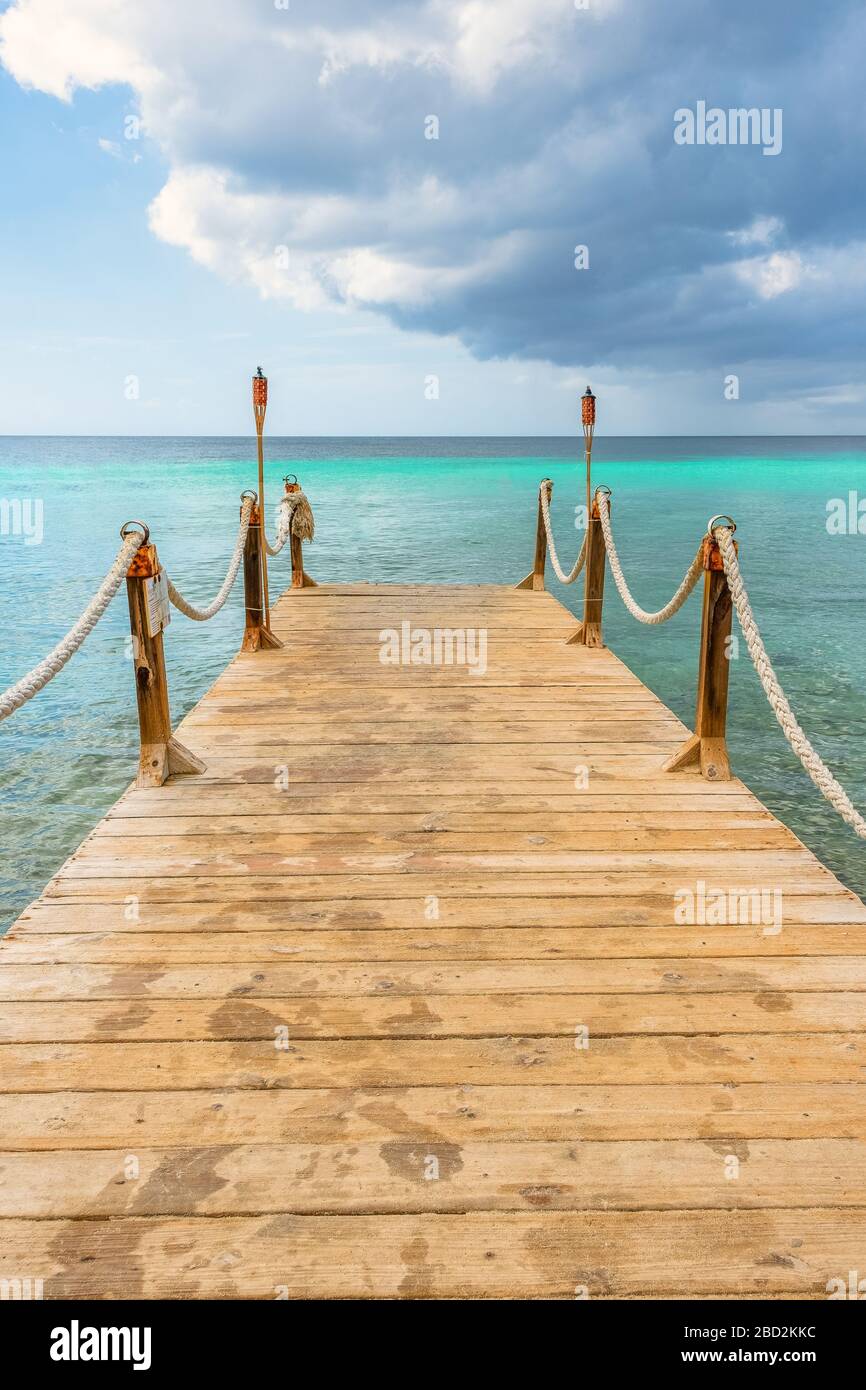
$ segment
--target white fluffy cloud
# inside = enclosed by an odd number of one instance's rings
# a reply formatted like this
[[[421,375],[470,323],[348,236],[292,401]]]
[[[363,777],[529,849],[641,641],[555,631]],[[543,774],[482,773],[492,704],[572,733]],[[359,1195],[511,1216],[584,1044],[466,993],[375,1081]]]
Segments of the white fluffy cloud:
[[[762,299],[771,299],[800,287],[805,275],[812,273],[797,252],[776,252],[768,256],[753,258],[739,263],[734,269],[742,282],[754,289]]]
[[[135,20],[135,6],[124,5],[123,0],[77,0],[69,5],[60,0],[31,0],[24,4],[14,4],[0,20],[0,54],[9,72],[21,84],[69,101],[76,87],[95,88],[110,82],[125,82],[137,90],[151,89],[159,74],[146,60]]]
[[[758,216],[746,227],[730,232],[729,235],[733,243],[738,246],[762,245],[767,246],[775,242],[784,229],[783,224],[778,217]]]
[[[432,0],[427,4],[331,5],[327,17],[297,2],[287,11],[254,10],[242,0],[157,0],[133,7],[121,0],[19,0],[0,21],[0,56],[18,82],[69,101],[77,88],[122,83],[133,89],[147,130],[172,161],[169,179],[150,209],[150,226],[162,240],[186,249],[197,262],[229,279],[249,282],[265,297],[284,297],[305,308],[333,302],[416,309],[508,267],[518,235],[460,206],[463,190],[438,173],[425,136],[426,105],[411,106],[414,82],[425,77],[448,101],[491,102],[496,83],[522,65],[555,59],[556,36],[574,17],[572,0]],[[315,143],[325,146],[321,167],[280,178],[280,147],[299,146],[308,138],[303,101],[286,100],[285,85],[295,80],[326,114]],[[419,153],[415,168],[391,157],[389,123],[397,119]],[[257,146],[266,147],[276,169],[256,179]],[[344,179],[346,153],[359,153],[368,163]],[[392,104],[376,93],[383,84],[400,88]],[[444,236],[448,254],[436,254],[436,235]],[[444,134],[449,143],[464,137],[454,126]],[[337,167],[332,181],[327,179],[328,154]],[[464,245],[460,233],[472,223]]]

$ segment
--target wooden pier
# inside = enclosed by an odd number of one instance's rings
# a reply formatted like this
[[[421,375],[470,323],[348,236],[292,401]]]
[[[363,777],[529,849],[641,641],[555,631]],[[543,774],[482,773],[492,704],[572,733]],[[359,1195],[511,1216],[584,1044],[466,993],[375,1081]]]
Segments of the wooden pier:
[[[525,588],[353,584],[288,590],[271,619],[283,648],[241,652],[176,732],[206,771],[126,793],[1,942],[0,963],[0,1277],[43,1278],[45,1298],[477,1298],[826,1297],[828,1282],[866,1267],[866,908],[737,780],[709,781],[696,766],[664,772],[690,733],[610,650],[569,642],[575,619],[547,593]],[[419,628],[487,631],[486,673],[458,665],[382,664],[382,632]],[[784,917],[718,923],[706,905],[717,889],[748,894]]]

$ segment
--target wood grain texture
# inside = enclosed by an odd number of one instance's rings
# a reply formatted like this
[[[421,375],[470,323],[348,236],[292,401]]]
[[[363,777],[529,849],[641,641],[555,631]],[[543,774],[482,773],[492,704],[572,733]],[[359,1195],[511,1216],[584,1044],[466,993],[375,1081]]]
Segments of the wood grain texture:
[[[54,1298],[358,1298],[445,1299],[699,1296],[826,1297],[828,1281],[858,1267],[866,1231],[863,1213],[847,1209],[660,1212],[498,1212],[404,1215],[300,1215],[288,1212],[251,1217],[135,1217],[89,1220],[5,1220],[4,1247],[11,1266],[32,1271]]]
[[[736,778],[712,786],[693,769],[669,775],[662,766],[689,732],[610,650],[567,644],[575,619],[545,592],[484,586],[326,585],[285,594],[271,612],[283,649],[240,653],[178,729],[183,742],[208,765],[204,775],[126,792],[0,944],[0,1273],[44,1277],[46,1297],[575,1298],[823,1297],[828,1280],[862,1265],[866,1222],[866,908]],[[486,631],[486,667],[382,664],[381,633],[410,627]]]

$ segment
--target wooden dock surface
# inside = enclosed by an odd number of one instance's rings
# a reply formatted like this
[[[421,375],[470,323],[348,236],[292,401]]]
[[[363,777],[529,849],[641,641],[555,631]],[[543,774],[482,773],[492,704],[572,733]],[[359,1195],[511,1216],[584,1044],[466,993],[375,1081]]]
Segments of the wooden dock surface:
[[[550,595],[502,588],[355,584],[287,593],[274,608],[284,650],[238,655],[178,731],[208,766],[205,774],[126,793],[3,940],[0,953],[0,1277],[43,1277],[46,1297],[237,1297],[826,1297],[827,1282],[866,1268],[866,909],[739,781],[711,784],[693,770],[665,775],[660,767],[688,731],[610,651],[565,644],[575,621]],[[380,633],[412,628],[487,630],[487,669],[381,664]],[[784,924],[677,922],[676,904],[714,890],[780,893]]]

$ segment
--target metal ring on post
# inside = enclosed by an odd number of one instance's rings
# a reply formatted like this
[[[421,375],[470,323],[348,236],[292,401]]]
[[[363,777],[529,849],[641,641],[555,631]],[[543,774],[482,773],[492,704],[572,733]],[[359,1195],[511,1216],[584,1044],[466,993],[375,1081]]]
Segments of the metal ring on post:
[[[605,485],[596,485],[594,496],[598,496],[599,492],[605,494],[608,498],[612,496],[612,490]]]
[[[736,531],[737,527],[733,519],[728,514],[717,514],[710,519],[707,529],[707,534],[710,538],[714,538],[714,530],[716,523],[723,522],[729,522],[728,528],[732,533]]]
[[[258,501],[258,495],[254,490],[246,489],[241,493],[240,498],[242,503],[250,497],[254,503]]]
[[[136,520],[128,521],[120,528],[120,535],[123,540],[128,539],[128,528],[133,527],[140,527],[143,531],[143,538],[139,546],[144,546],[148,544],[150,535],[149,528],[146,523]]]

